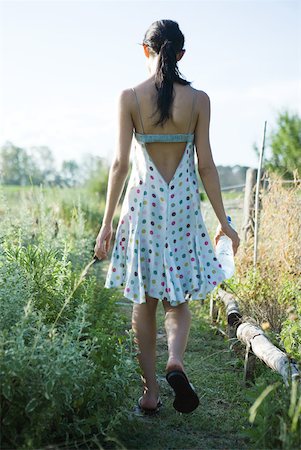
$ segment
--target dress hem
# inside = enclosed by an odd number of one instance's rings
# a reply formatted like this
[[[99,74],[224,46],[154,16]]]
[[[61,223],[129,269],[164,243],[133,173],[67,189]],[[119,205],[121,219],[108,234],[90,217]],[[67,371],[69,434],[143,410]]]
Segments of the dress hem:
[[[183,303],[193,301],[202,301],[206,300],[207,295],[216,289],[226,279],[226,275],[218,284],[214,285],[209,282],[207,284],[207,289],[203,290],[199,295],[195,290],[189,291],[185,294],[185,298],[181,301],[171,301],[167,299],[171,306],[177,306]],[[139,299],[132,296],[127,292],[123,291],[122,296],[130,300],[134,303],[138,304],[142,304],[146,303],[146,299]],[[123,284],[119,283],[108,286],[105,283],[104,287],[107,289],[119,289],[124,287],[124,282]],[[163,299],[159,297],[154,295],[149,296],[155,298],[162,302]]]

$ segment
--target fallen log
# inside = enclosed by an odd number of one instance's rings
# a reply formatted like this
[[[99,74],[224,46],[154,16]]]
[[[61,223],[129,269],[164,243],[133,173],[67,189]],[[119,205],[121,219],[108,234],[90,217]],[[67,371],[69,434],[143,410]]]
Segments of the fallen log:
[[[255,356],[265,363],[270,368],[281,375],[286,386],[288,386],[289,381],[300,380],[300,373],[298,369],[297,362],[273,344],[264,333],[263,329],[256,324],[245,321],[239,309],[238,303],[233,295],[220,288],[217,292],[217,296],[223,303],[226,310],[228,325],[228,333],[230,338],[236,337],[241,342],[246,345],[244,379],[245,383],[254,378],[255,362]]]
[[[271,343],[260,327],[247,322],[239,324],[236,334],[238,339],[251,349],[253,353],[269,367],[273,370],[281,375],[286,385],[288,386],[288,380],[291,379],[292,381],[300,377],[296,362],[290,360],[287,354]]]

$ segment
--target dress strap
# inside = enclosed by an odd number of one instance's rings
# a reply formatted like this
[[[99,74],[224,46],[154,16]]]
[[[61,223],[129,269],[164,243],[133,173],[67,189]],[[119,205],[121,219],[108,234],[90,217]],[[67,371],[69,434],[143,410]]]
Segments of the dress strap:
[[[194,133],[188,134],[142,134],[135,132],[135,136],[139,143],[140,142],[148,143],[149,142],[193,142],[194,140]]]
[[[137,94],[134,88],[131,89],[134,91],[136,99],[138,110],[140,118],[142,128],[143,132],[144,133],[145,133],[143,125],[142,117],[140,108]]]
[[[187,130],[187,135],[189,132],[189,131],[191,123],[194,110],[196,95],[196,94],[194,91],[193,98],[192,107],[191,111],[190,120]]]

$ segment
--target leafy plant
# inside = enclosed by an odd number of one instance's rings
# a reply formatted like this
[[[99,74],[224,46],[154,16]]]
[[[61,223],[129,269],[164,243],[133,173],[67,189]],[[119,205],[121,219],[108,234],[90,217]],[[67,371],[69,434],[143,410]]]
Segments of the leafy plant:
[[[126,398],[136,370],[131,332],[127,332],[125,320],[117,309],[116,300],[120,296],[117,291],[109,291],[103,288],[104,280],[95,266],[88,275],[82,279],[83,267],[91,257],[90,250],[92,242],[91,232],[87,229],[84,215],[79,204],[68,225],[60,221],[58,233],[53,233],[53,212],[45,204],[45,199],[41,191],[37,209],[33,208],[30,202],[25,201],[20,211],[27,219],[23,221],[17,214],[12,222],[5,218],[0,221],[0,323],[1,433],[1,448],[36,449],[45,445],[63,443],[72,448],[84,439],[87,443],[90,437],[97,436],[98,445],[104,442],[108,432],[126,412]]]
[[[249,391],[248,400],[253,404],[249,409],[249,421],[252,426],[244,431],[243,435],[251,438],[253,445],[257,448],[269,448],[273,449],[278,448],[287,450],[300,448],[301,442],[301,389],[299,379],[291,382],[288,390],[283,383],[279,380],[269,384],[264,377],[257,379],[256,385]]]

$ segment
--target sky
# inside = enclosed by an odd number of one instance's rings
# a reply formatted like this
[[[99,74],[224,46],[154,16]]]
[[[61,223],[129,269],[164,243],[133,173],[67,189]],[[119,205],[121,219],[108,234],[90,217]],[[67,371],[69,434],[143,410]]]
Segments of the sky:
[[[149,77],[141,43],[148,27],[156,20],[169,19],[177,21],[184,36],[186,53],[178,65],[181,73],[195,89],[203,90],[209,95],[211,105],[210,142],[215,165],[239,165],[257,167],[258,160],[252,145],[262,146],[264,124],[267,120],[267,137],[275,127],[278,114],[285,109],[292,114],[301,114],[301,0],[219,1],[95,1],[86,0],[78,1],[7,1],[0,0],[0,147],[8,140],[19,147],[47,146],[52,150],[58,165],[64,160],[74,159],[79,162],[88,153],[106,158],[110,164],[116,151],[117,97],[122,90],[133,87]],[[267,140],[265,153],[268,157],[270,151]]]

